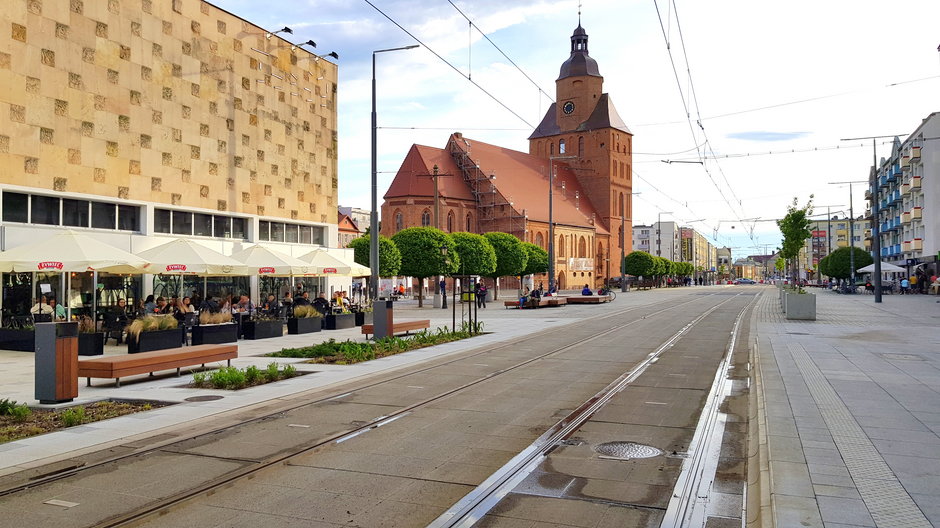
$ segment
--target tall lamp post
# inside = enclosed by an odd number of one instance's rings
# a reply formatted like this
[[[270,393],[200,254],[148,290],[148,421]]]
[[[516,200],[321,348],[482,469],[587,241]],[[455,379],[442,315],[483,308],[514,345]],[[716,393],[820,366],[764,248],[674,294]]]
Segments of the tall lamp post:
[[[378,297],[379,263],[379,252],[377,182],[377,123],[376,100],[376,54],[387,52],[417,48],[419,44],[400,47],[378,50],[372,52],[372,85],[371,128],[371,189],[370,238],[370,271],[371,275],[370,288],[370,296],[374,301]]]
[[[849,202],[850,216],[849,220],[850,234],[849,238],[850,270],[850,274],[851,286],[853,293],[856,286],[856,282],[854,252],[854,216],[852,184],[857,183],[869,183],[863,180],[860,181],[828,182],[831,184],[838,185],[845,184],[849,184]],[[876,302],[881,302],[880,295],[880,256],[874,260],[876,261],[876,267],[875,271],[877,275],[875,279],[875,288]],[[874,219],[877,220],[877,208],[873,214]]]
[[[550,156],[549,195],[549,234],[548,247],[549,267],[548,271],[549,275],[549,292],[552,292],[555,284],[555,268],[554,245],[553,201],[553,191],[555,171],[554,161],[558,160],[577,159],[577,156]]]

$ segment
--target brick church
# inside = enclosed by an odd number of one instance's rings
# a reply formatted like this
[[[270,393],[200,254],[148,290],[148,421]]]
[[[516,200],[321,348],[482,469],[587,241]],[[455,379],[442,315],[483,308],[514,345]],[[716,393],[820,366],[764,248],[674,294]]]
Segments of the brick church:
[[[618,276],[621,245],[626,243],[624,254],[631,250],[632,134],[616,111],[610,95],[603,93],[603,80],[596,61],[588,55],[588,36],[580,24],[571,37],[571,55],[561,66],[556,85],[556,99],[529,138],[529,153],[512,150],[453,133],[443,149],[413,144],[385,195],[381,211],[381,234],[390,236],[407,227],[434,226],[446,232],[505,232],[549,250],[549,184],[553,181],[552,218],[555,242],[553,250],[559,288],[579,288],[584,284],[599,285],[608,276]]]

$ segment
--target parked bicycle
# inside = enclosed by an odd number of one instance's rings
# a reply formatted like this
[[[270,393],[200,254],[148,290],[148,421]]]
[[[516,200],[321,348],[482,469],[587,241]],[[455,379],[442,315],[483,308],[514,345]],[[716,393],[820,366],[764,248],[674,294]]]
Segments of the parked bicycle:
[[[616,294],[613,290],[609,288],[602,287],[597,290],[597,295],[602,296],[607,296],[611,302],[616,299]]]

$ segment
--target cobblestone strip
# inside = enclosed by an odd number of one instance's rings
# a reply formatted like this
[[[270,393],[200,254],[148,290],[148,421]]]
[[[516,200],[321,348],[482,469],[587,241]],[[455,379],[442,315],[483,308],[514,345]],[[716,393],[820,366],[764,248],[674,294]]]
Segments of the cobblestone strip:
[[[930,528],[931,525],[898,480],[885,461],[802,346],[797,344],[789,344],[788,348],[810,391],[852,478],[872,518],[878,527],[907,528]]]

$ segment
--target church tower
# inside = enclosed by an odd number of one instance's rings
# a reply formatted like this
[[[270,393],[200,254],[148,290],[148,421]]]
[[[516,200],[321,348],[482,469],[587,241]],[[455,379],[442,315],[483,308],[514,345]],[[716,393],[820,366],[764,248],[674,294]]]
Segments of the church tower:
[[[579,24],[572,34],[570,56],[561,66],[556,85],[556,102],[551,105],[541,122],[529,138],[529,153],[541,157],[572,157],[559,162],[567,165],[572,169],[599,216],[595,221],[597,225],[610,233],[609,246],[605,247],[601,244],[596,248],[595,259],[610,258],[611,263],[618,262],[622,247],[625,254],[630,252],[632,236],[631,205],[632,179],[632,134],[617,112],[609,95],[603,92],[603,80],[596,61],[588,54],[588,34]],[[613,265],[611,274],[619,274],[619,268]],[[556,190],[561,183],[556,181]]]

